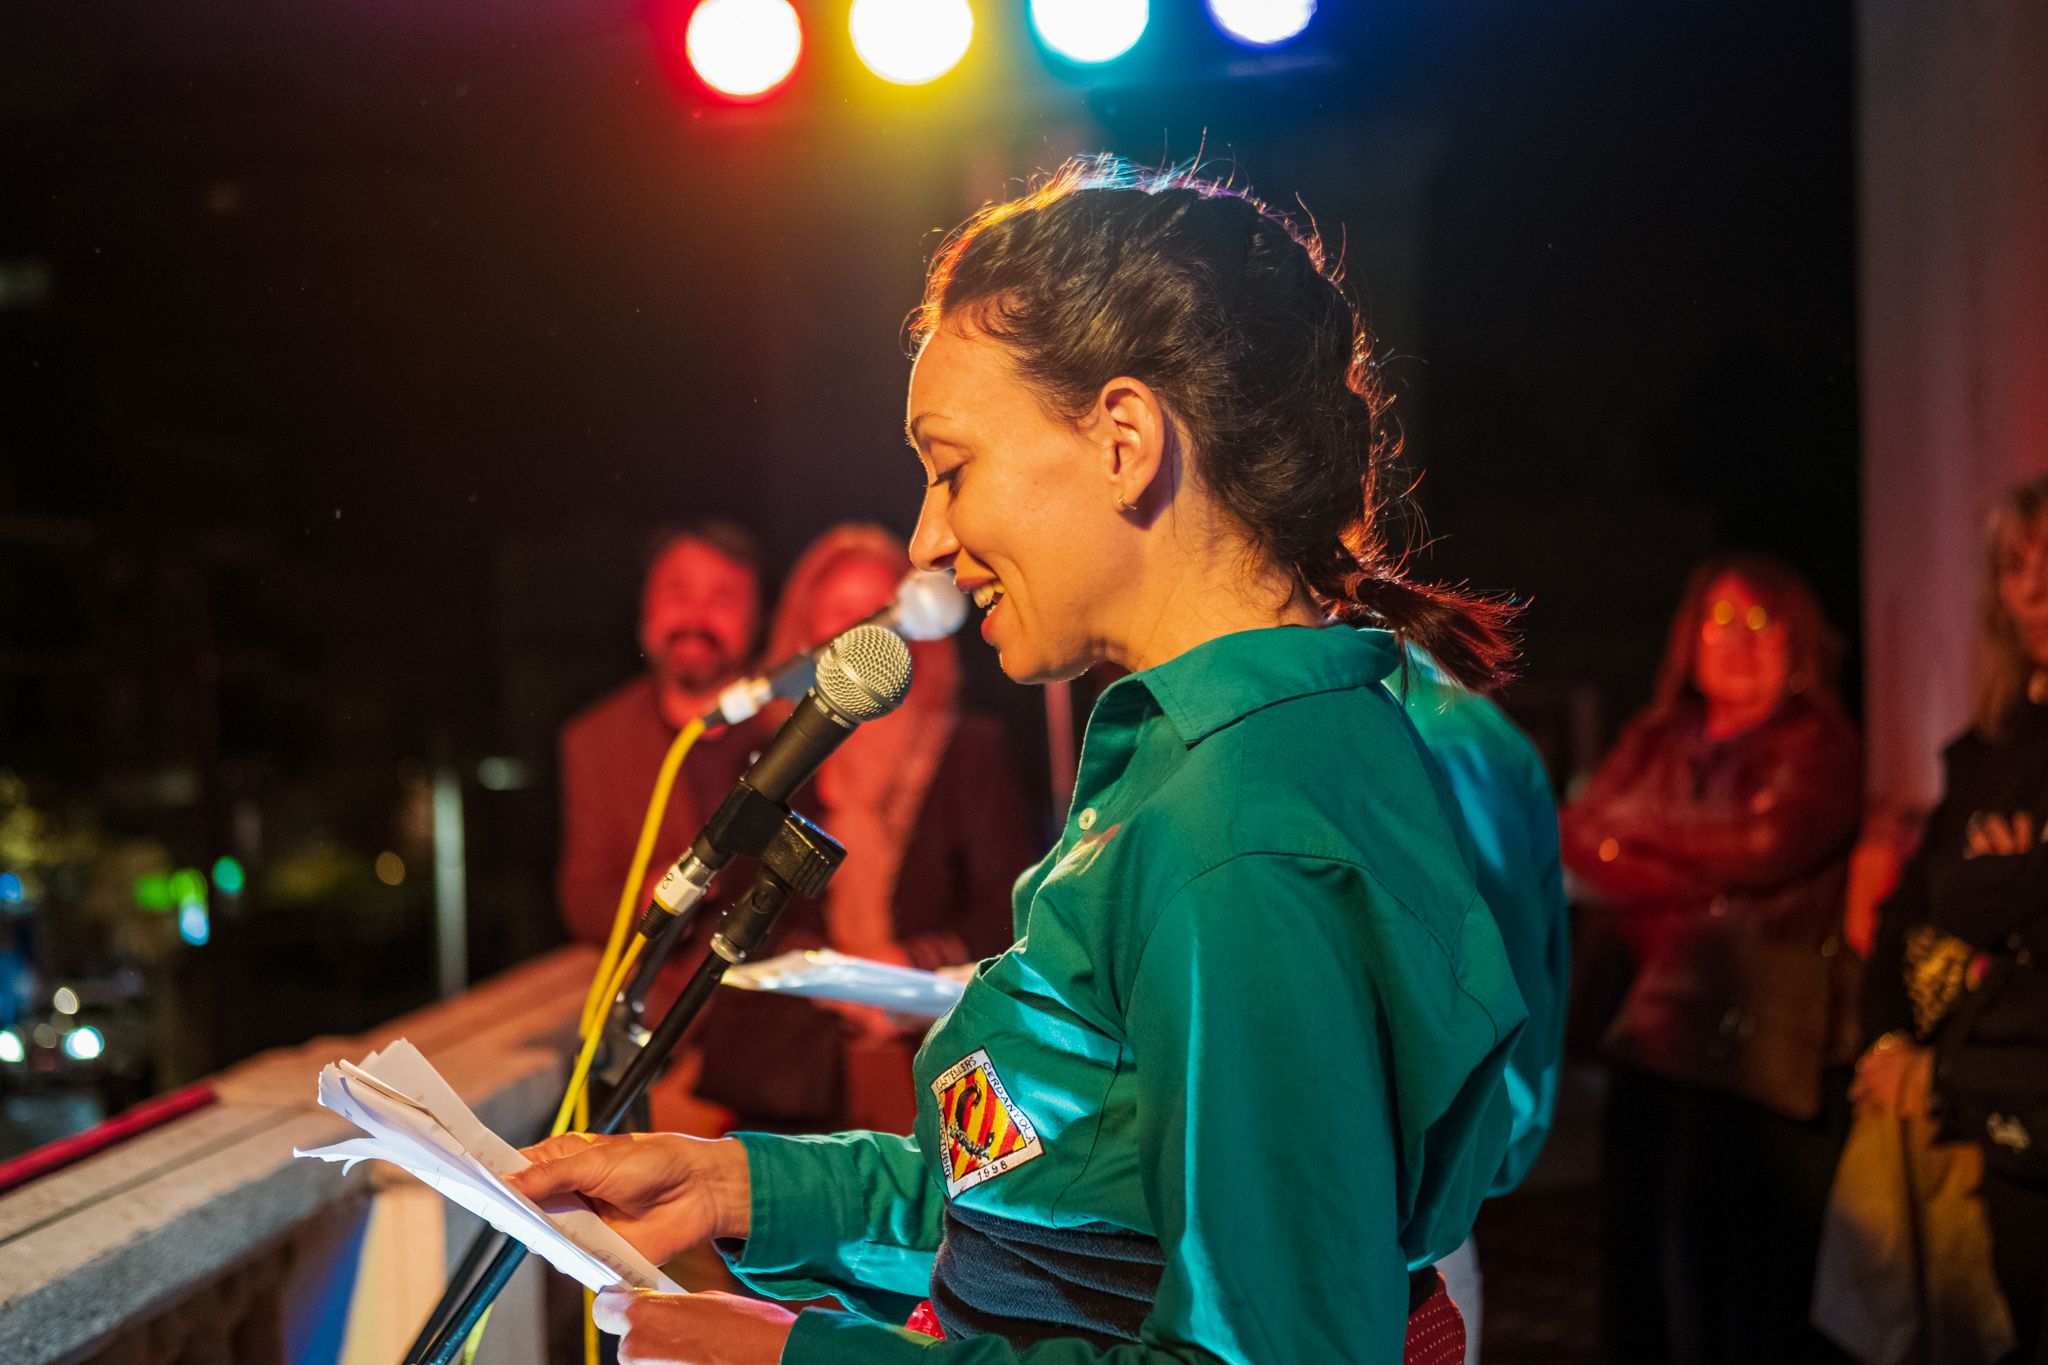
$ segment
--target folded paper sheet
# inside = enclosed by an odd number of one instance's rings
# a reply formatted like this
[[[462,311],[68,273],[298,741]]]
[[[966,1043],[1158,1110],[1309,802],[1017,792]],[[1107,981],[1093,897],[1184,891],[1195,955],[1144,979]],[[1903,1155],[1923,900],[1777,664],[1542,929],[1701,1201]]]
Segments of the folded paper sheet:
[[[516,1149],[485,1127],[415,1046],[402,1039],[356,1063],[345,1061],[323,1067],[318,1080],[318,1102],[360,1127],[368,1136],[312,1150],[298,1150],[295,1155],[345,1163],[374,1158],[394,1163],[545,1258],[559,1270],[595,1290],[621,1284],[677,1293],[677,1287],[573,1195],[538,1205],[504,1184],[503,1177],[530,1164]]]
[[[937,1019],[953,1007],[965,989],[965,981],[953,976],[843,955],[827,950],[789,952],[760,962],[737,965],[726,973],[723,984],[739,988],[877,1007],[900,1015]]]

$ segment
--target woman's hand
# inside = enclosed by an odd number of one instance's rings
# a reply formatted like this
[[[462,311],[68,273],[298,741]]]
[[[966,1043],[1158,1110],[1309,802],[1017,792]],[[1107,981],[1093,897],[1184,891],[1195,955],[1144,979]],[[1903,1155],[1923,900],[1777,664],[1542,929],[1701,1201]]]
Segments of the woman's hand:
[[[704,1140],[677,1134],[637,1134],[610,1136],[575,1133],[556,1136],[523,1151],[534,1164],[508,1178],[508,1184],[537,1203],[562,1194],[581,1194],[605,1221],[657,1265],[712,1237],[746,1238],[750,1229],[750,1183],[745,1149],[732,1139]]]
[[[1880,1038],[1858,1062],[1850,1089],[1850,1100],[1867,1110],[1899,1117],[1922,1117],[1930,1112],[1933,1064],[1932,1050],[1908,1042],[1903,1035],[1894,1033]]]
[[[622,1365],[777,1365],[796,1317],[780,1306],[723,1293],[669,1294],[637,1289],[607,1289],[596,1298],[592,1316],[600,1329],[620,1337],[618,1358]]]

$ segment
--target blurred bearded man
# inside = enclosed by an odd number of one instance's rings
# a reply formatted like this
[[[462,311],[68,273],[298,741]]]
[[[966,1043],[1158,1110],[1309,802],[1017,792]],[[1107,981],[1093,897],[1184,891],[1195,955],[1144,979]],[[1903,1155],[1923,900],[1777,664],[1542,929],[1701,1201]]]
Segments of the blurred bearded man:
[[[641,596],[640,643],[649,671],[569,721],[561,740],[563,834],[557,890],[565,922],[575,939],[601,945],[607,940],[661,762],[680,728],[713,706],[719,691],[744,673],[754,651],[760,616],[758,554],[751,536],[729,523],[705,523],[665,533],[654,541]],[[639,902],[727,795],[767,732],[757,721],[705,735],[689,753],[671,794]]]

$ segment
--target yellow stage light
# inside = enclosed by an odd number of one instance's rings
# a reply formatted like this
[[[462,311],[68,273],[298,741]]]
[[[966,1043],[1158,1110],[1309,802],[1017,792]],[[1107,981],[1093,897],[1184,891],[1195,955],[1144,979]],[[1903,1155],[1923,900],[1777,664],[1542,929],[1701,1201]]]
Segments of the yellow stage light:
[[[974,19],[968,0],[854,0],[850,16],[850,32],[856,52],[869,69],[885,80],[904,85],[926,84],[951,70],[965,54],[972,38]]]

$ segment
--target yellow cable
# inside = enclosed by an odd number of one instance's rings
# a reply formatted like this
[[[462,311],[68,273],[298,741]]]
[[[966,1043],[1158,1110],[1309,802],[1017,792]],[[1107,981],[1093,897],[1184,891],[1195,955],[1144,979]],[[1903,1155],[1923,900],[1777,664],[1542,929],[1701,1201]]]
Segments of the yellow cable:
[[[622,890],[608,942],[583,1009],[578,1033],[587,1034],[600,1026],[614,994],[607,994],[602,988],[607,983],[641,906],[641,890],[678,769],[706,727],[700,718],[687,724],[674,739],[658,772],[631,867]]]
[[[585,1095],[589,1072],[603,1034],[602,1028],[593,1028],[583,1038],[567,1090],[549,1129],[550,1137],[566,1132]],[[636,965],[647,940],[636,935],[619,963],[603,998],[614,1000],[625,985]]]
[[[579,1020],[580,1048],[563,1101],[550,1125],[549,1136],[561,1135],[573,1124],[581,1132],[590,1122],[587,1082],[607,1012],[628,979],[647,941],[638,935],[626,944],[641,905],[641,889],[679,767],[706,727],[700,718],[684,726],[672,743],[657,774],[635,853],[622,890],[607,944],[587,994]],[[595,1296],[585,1288],[585,1358],[589,1365],[598,1365],[598,1335],[590,1311]],[[465,1344],[464,1365],[472,1365],[490,1317],[487,1309]]]

